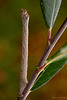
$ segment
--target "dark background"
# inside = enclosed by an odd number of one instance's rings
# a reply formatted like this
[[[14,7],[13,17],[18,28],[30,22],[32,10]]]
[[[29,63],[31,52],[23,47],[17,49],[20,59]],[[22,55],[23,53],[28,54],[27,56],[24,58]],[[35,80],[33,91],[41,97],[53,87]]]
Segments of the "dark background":
[[[38,63],[43,53],[46,46],[47,40],[47,34],[48,30],[44,22],[42,14],[40,7],[40,1],[38,0],[0,0],[0,100],[16,100],[17,95],[18,97],[19,83],[19,75],[21,56],[21,44],[22,30],[21,17],[21,13],[20,9],[27,9],[28,12],[30,16],[29,31],[29,59],[28,76],[28,80],[29,80],[34,70],[34,65],[35,67]],[[67,65],[65,65],[63,69],[53,78],[45,85],[39,89],[31,93],[27,99],[28,100],[63,100],[67,100]],[[63,0],[60,11],[59,12],[58,16],[53,28],[52,32],[52,36],[54,36],[57,31],[60,27],[63,22],[67,16],[67,0]],[[56,45],[52,52],[50,56],[52,55],[67,42],[67,30],[65,30],[65,31],[61,38]]]

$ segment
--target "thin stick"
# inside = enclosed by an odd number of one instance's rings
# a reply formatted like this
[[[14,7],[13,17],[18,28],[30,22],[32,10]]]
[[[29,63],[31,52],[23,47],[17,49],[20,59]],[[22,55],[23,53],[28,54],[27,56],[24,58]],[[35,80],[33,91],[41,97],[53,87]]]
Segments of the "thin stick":
[[[45,62],[52,50],[55,45],[63,33],[67,27],[67,18],[66,18],[62,25],[54,37],[51,41],[50,47],[48,44],[45,51],[38,65],[39,66],[43,66]]]
[[[28,60],[28,27],[29,19],[29,15],[28,15],[26,10],[21,9],[22,25],[23,28],[22,33],[22,53],[21,62],[20,75],[20,86],[19,93],[21,97],[22,95],[22,93],[27,84],[27,74]]]
[[[30,92],[30,90],[32,87],[37,77],[38,77],[39,74],[43,69],[42,67],[45,67],[45,66],[43,66],[46,60],[47,59],[53,48],[67,27],[67,17],[62,25],[52,40],[51,40],[51,45],[49,46],[48,44],[46,48],[46,49],[38,65],[39,66],[39,69],[38,69],[34,71],[33,75],[32,76],[29,82],[28,83],[22,94],[24,95],[21,98],[19,98],[19,100],[25,100],[29,94]],[[39,69],[40,69],[40,70]],[[42,70],[41,69],[42,69]]]

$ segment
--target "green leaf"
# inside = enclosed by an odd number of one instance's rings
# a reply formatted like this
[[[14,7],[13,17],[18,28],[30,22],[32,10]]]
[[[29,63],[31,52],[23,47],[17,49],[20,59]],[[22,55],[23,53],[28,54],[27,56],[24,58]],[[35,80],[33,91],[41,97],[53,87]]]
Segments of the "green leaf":
[[[17,97],[17,100],[19,100],[19,97]]]
[[[62,0],[40,0],[40,3],[43,15],[44,18],[47,26],[49,29],[52,29],[53,26],[55,21],[60,7]]]
[[[66,65],[67,59],[67,44],[65,44],[60,50],[47,60],[46,67],[44,69],[39,75],[36,80],[32,88],[31,87],[31,91],[33,91],[39,88],[45,84],[53,77],[57,74],[64,65],[65,63]]]

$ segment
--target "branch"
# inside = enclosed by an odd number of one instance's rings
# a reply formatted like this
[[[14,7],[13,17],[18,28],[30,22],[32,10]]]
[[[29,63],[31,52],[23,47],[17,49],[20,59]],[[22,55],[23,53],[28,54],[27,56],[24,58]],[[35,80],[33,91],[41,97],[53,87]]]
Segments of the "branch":
[[[38,65],[39,66],[43,66],[44,64],[44,63],[48,57],[52,50],[55,45],[63,33],[67,27],[67,18],[66,18],[62,25],[54,37],[51,41],[50,43],[50,47],[48,44],[45,51]]]
[[[51,52],[53,48],[63,33],[67,27],[67,17],[64,22],[54,37],[51,41],[50,43],[50,47],[48,44],[45,51],[38,65],[39,67],[39,69],[35,70],[30,80],[27,85],[22,94],[23,95],[20,99],[19,97],[19,100],[25,100],[29,94],[30,93],[30,89],[31,89],[35,81],[39,74],[43,69],[45,66],[46,65],[44,65],[46,60]]]
[[[20,75],[20,86],[19,93],[21,97],[22,95],[22,93],[27,84],[27,73],[28,59],[28,27],[29,19],[29,15],[28,15],[26,10],[21,9],[22,25],[23,28],[22,33],[22,51],[21,62]]]

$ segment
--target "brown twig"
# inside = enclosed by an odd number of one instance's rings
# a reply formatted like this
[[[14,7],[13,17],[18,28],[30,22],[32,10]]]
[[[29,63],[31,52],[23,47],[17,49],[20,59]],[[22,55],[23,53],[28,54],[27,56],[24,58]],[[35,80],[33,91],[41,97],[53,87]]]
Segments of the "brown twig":
[[[29,19],[29,15],[28,15],[26,10],[21,9],[22,25],[22,29],[23,27],[22,32],[22,51],[21,62],[20,75],[20,86],[19,93],[21,97],[22,95],[22,93],[27,84],[27,73],[28,59],[28,27]]]
[[[50,53],[57,42],[67,27],[67,18],[66,18],[62,25],[52,40],[51,39],[50,46],[48,44],[45,51],[38,65],[39,66],[45,65],[44,64],[45,62]]]
[[[51,52],[53,48],[63,33],[67,27],[67,17],[64,22],[54,37],[51,41],[50,43],[50,47],[48,44],[45,51],[38,65],[39,68],[39,69],[37,69],[38,70],[35,70],[30,80],[27,85],[22,94],[23,95],[20,99],[19,97],[19,100],[25,100],[29,94],[30,93],[30,89],[31,89],[35,81],[39,74],[43,69],[44,68],[42,67],[46,67],[44,65],[46,60]],[[42,68],[42,70],[39,71],[39,70],[40,68],[41,70]]]

